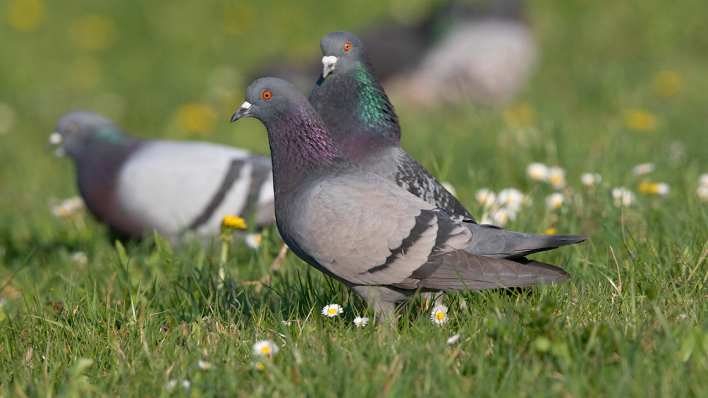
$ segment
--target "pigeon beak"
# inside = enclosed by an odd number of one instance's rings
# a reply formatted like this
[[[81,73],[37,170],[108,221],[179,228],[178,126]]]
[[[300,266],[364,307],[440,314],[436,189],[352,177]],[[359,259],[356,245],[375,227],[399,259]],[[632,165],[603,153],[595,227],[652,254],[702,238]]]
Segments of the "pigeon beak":
[[[54,149],[54,157],[59,158],[64,156],[64,150],[61,146],[63,139],[62,135],[57,132],[53,132],[50,136],[47,144],[45,150],[48,152]]]
[[[245,101],[242,105],[237,112],[234,113],[231,119],[231,122],[235,122],[235,121],[244,117],[248,117],[250,116],[248,112],[252,106],[249,102]]]
[[[323,70],[322,74],[323,78],[325,78],[334,70],[336,62],[337,62],[338,58],[334,56],[325,56],[322,58]]]

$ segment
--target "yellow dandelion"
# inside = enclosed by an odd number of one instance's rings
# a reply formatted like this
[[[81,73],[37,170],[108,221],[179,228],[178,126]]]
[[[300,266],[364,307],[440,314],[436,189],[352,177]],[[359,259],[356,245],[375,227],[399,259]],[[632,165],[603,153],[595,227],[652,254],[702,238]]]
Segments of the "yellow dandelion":
[[[225,5],[221,14],[221,21],[224,31],[233,35],[242,35],[252,30],[255,25],[256,17],[256,10],[253,5],[245,1],[236,1]]]
[[[654,81],[654,90],[659,96],[666,97],[671,97],[676,95],[683,89],[683,83],[681,75],[673,71],[662,71],[655,76]]]
[[[534,109],[529,105],[525,103],[520,103],[508,109],[504,113],[504,118],[508,126],[514,128],[520,128],[532,126],[536,120],[536,115]]]
[[[246,229],[247,225],[244,219],[240,217],[233,215],[228,215],[223,218],[222,223],[222,227],[226,229]]]
[[[558,231],[554,228],[549,228],[542,234],[545,235],[555,235],[557,232]]]
[[[656,128],[657,122],[656,116],[650,112],[645,110],[637,109],[626,110],[624,116],[627,127],[633,130],[644,132],[652,131]]]
[[[46,14],[46,7],[42,1],[38,0],[15,0],[8,3],[7,7],[7,17],[11,26],[20,31],[25,32],[29,32],[36,31],[44,22]]]
[[[71,37],[74,43],[82,49],[92,51],[105,49],[113,43],[115,36],[116,27],[112,20],[102,16],[96,15],[85,15],[74,23],[71,29]]]
[[[177,112],[177,119],[180,126],[185,129],[191,132],[204,133],[214,129],[216,125],[216,114],[209,106],[202,104],[192,103],[181,106]]]

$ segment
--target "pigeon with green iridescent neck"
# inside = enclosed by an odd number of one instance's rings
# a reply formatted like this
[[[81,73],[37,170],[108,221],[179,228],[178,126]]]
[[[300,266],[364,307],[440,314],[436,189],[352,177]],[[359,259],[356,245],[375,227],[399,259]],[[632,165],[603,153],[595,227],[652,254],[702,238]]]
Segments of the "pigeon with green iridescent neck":
[[[325,122],[331,134],[345,154],[364,170],[377,174],[393,182],[429,203],[475,221],[470,212],[419,163],[401,148],[401,129],[394,108],[376,77],[365,47],[356,36],[347,32],[332,32],[321,40],[323,71],[312,92],[309,100]]]
[[[254,155],[245,150],[204,142],[188,142],[138,139],[129,135],[105,117],[92,112],[80,111],[63,115],[50,139],[50,144],[57,146],[57,154],[69,156],[75,163],[79,190],[90,212],[101,222],[105,223],[116,233],[137,239],[155,230],[163,236],[173,239],[188,231],[194,231],[200,238],[219,235],[222,219],[230,213],[254,220],[259,226],[274,222],[272,175],[269,158]]]
[[[490,238],[498,240],[497,250],[506,242],[498,237],[505,231],[489,226],[481,226],[453,213],[430,204],[381,176],[363,170],[344,154],[328,131],[325,123],[308,101],[295,87],[283,80],[264,77],[254,82],[246,91],[246,101],[232,117],[232,121],[247,117],[258,118],[266,128],[270,145],[274,180],[276,223],[283,239],[296,255],[318,270],[345,284],[371,305],[382,318],[391,314],[395,306],[418,292],[477,290],[562,283],[569,279],[569,275],[559,267],[526,259],[522,255],[514,259],[494,258],[470,252],[469,248],[475,247],[481,251],[493,248],[487,244]],[[509,233],[512,239],[522,240],[522,234]],[[529,249],[517,244],[516,249]],[[539,238],[531,237],[526,242]]]

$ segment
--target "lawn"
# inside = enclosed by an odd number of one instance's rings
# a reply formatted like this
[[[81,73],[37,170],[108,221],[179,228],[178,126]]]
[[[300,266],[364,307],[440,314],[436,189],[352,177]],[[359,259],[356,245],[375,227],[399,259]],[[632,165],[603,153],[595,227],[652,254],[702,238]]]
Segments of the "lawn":
[[[0,396],[480,396],[541,397],[708,396],[708,204],[697,195],[700,174],[708,173],[708,112],[708,34],[704,23],[708,2],[695,0],[678,3],[658,0],[529,0],[528,19],[537,33],[543,52],[534,76],[515,102],[497,108],[461,102],[424,111],[399,105],[404,148],[441,180],[453,184],[461,201],[480,219],[486,211],[475,199],[477,189],[517,188],[533,199],[505,228],[525,232],[589,235],[585,243],[532,256],[560,266],[573,275],[569,283],[523,291],[489,291],[446,294],[449,321],[438,327],[420,297],[407,304],[395,328],[377,325],[363,302],[340,284],[311,269],[290,252],[270,278],[268,269],[283,244],[275,227],[262,230],[262,245],[255,250],[242,243],[229,243],[224,280],[219,277],[221,241],[206,248],[194,242],[175,246],[158,237],[138,242],[118,241],[85,210],[59,219],[50,210],[57,201],[77,194],[73,165],[66,159],[55,160],[43,149],[58,117],[70,110],[86,107],[105,113],[135,135],[149,138],[207,140],[268,153],[266,131],[256,119],[229,124],[258,65],[278,57],[320,58],[319,39],[332,30],[356,30],[386,18],[415,19],[431,6],[424,1],[292,2],[91,1],[6,0],[0,10]],[[526,168],[532,161],[565,168],[567,185],[562,190],[528,178]],[[612,190],[623,186],[635,193],[635,202],[615,207]],[[255,356],[254,343],[270,339],[279,348],[274,355]],[[544,198],[558,190],[567,200],[559,209],[549,209]],[[600,173],[603,183],[587,188],[579,179],[585,172]],[[344,313],[331,319],[320,314],[324,305],[341,304]],[[650,161],[657,168],[649,174],[634,175],[633,167]],[[356,316],[369,316],[373,322],[362,328],[352,324]],[[667,195],[651,193],[660,181],[671,187]]]

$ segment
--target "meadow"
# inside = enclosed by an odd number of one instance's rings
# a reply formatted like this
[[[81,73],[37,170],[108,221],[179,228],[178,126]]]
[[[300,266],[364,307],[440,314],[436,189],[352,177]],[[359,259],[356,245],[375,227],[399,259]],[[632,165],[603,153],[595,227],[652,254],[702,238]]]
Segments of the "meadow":
[[[331,30],[358,30],[375,21],[415,19],[433,4],[425,1],[295,2],[88,1],[6,0],[0,8],[0,396],[441,396],[545,397],[708,396],[708,203],[697,194],[700,174],[708,173],[708,112],[708,35],[704,23],[708,2],[696,0],[677,3],[658,0],[529,0],[527,16],[541,43],[541,57],[534,75],[514,103],[493,107],[471,103],[444,104],[422,111],[391,98],[401,119],[404,148],[440,179],[454,186],[460,199],[479,219],[487,212],[474,195],[480,189],[517,188],[532,199],[505,228],[523,232],[589,235],[587,242],[531,257],[561,266],[573,276],[569,283],[526,290],[449,293],[443,299],[449,318],[442,326],[431,323],[430,310],[419,297],[405,306],[395,329],[379,325],[361,300],[290,253],[275,272],[268,271],[282,244],[275,226],[262,230],[262,244],[256,250],[240,242],[228,243],[224,279],[219,274],[222,243],[172,245],[158,236],[139,242],[119,241],[85,211],[58,218],[50,210],[60,200],[77,194],[73,165],[66,159],[54,160],[44,148],[58,118],[67,111],[85,107],[107,114],[132,134],[145,138],[209,140],[268,154],[267,136],[260,122],[250,119],[229,125],[230,116],[242,102],[249,75],[264,62],[285,55],[319,59],[319,39]],[[563,189],[529,178],[526,167],[534,161],[565,169]],[[633,191],[634,200],[617,206],[612,194],[618,186]],[[255,342],[270,339],[278,349],[261,356],[253,352]],[[344,313],[331,318],[320,315],[324,305],[341,304]],[[603,181],[591,187],[581,184],[582,173],[599,173]],[[564,194],[565,203],[550,209],[544,198],[555,192]],[[632,168],[647,161],[655,164],[654,172],[637,175]],[[358,328],[352,321],[359,316],[371,317],[370,325]],[[661,196],[655,186],[663,181],[671,191]]]

